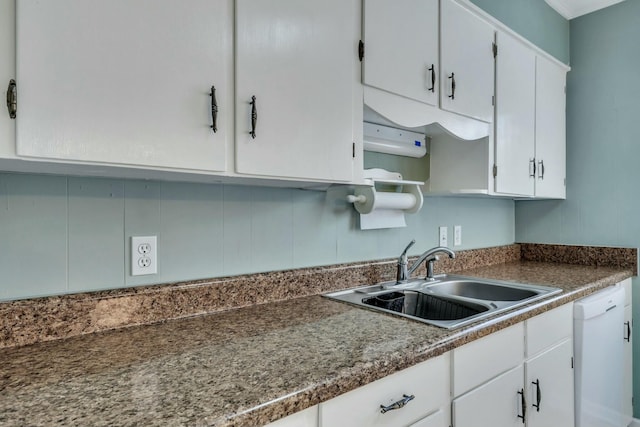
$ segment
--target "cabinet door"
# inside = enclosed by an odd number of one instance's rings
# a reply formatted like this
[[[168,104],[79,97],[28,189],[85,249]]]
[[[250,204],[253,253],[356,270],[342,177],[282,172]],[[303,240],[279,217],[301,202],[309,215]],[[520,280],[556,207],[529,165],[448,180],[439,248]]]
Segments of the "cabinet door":
[[[625,320],[623,335],[625,340],[624,357],[623,411],[624,425],[628,425],[631,423],[633,416],[633,361],[632,320],[632,306],[628,304],[625,308]]]
[[[527,427],[566,426],[574,426],[574,379],[572,363],[573,349],[572,340],[567,340],[525,363],[525,390],[527,390]]]
[[[353,151],[353,115],[352,92],[357,81],[357,45],[359,38],[357,21],[358,3],[354,0],[236,0],[236,171],[245,174],[338,181],[350,181],[352,176]],[[255,132],[252,137],[252,100],[255,96]]]
[[[538,56],[536,62],[536,123],[535,127],[536,141],[535,155],[537,164],[535,191],[537,197],[565,199],[566,195],[565,177],[566,171],[566,98],[565,90],[566,71],[549,60]]]
[[[400,0],[391,2],[387,0],[364,0],[364,25],[363,32],[366,51],[363,64],[363,83],[384,90],[435,106],[438,104],[438,74],[439,70],[438,59],[438,0]]]
[[[466,394],[452,401],[452,422],[455,427],[476,427],[480,426],[503,427],[518,427],[523,425],[522,415],[523,389],[522,384],[524,372],[521,365],[478,387]],[[549,424],[559,426],[561,424]]]
[[[0,87],[3,94],[8,87],[10,80],[15,78],[15,0],[0,0],[0,57],[3,58],[0,62]],[[15,120],[11,119],[7,109],[2,105],[3,110],[0,114],[0,158],[14,157],[15,152]]]
[[[502,32],[497,32],[498,54],[496,60],[496,85],[495,162],[497,166],[497,175],[495,181],[495,191],[499,193],[534,196],[534,180],[535,154],[534,144],[535,118],[535,53],[513,37]]]
[[[451,0],[441,0],[441,77],[440,81],[441,99],[441,108],[453,112],[488,122],[493,122],[493,108],[492,101],[494,93],[494,60],[492,49],[494,38],[494,29],[486,22],[459,4]],[[452,84],[455,79],[455,91],[453,91]]]
[[[180,2],[168,0],[60,0],[54,1],[22,0],[17,3],[17,67],[20,113],[17,119],[17,149],[19,155],[59,159],[156,167],[222,171],[226,168],[225,149],[232,135],[232,4],[231,0],[187,0]],[[212,128],[211,86],[215,86],[218,105],[217,133]]]

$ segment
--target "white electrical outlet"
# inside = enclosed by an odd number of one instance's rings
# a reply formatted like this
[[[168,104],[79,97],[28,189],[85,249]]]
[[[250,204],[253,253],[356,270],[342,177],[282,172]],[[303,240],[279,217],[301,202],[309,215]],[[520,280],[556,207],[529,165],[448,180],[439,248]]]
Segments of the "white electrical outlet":
[[[439,246],[444,246],[445,248],[448,244],[448,228],[445,226],[440,226],[439,229]]]
[[[131,276],[157,274],[157,236],[131,236]]]
[[[454,246],[460,246],[462,243],[462,229],[461,225],[455,225],[454,228]]]

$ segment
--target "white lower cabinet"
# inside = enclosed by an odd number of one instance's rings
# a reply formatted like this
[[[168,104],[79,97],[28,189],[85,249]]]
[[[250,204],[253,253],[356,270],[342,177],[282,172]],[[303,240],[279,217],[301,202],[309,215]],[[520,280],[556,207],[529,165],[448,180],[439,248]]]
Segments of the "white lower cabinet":
[[[449,427],[450,373],[450,359],[447,353],[379,380],[320,404],[320,427],[406,427],[410,426],[431,427]],[[382,407],[388,407],[399,401],[407,400],[407,396],[415,396],[402,407],[382,412]]]
[[[519,366],[497,377],[461,396],[452,401],[452,419],[454,427],[473,427],[484,426],[499,427],[518,426],[522,424],[523,408],[523,392],[522,381],[524,374],[523,365]]]
[[[574,405],[572,325],[572,304],[567,304],[453,350],[453,383],[452,422],[454,427],[466,427],[489,426],[493,427],[525,425],[529,427],[574,427]]]
[[[525,362],[525,385],[527,408],[527,414],[526,418],[528,427],[546,427],[550,426],[567,427],[574,426],[574,380],[572,363],[573,349],[572,339],[567,339],[560,344]]]

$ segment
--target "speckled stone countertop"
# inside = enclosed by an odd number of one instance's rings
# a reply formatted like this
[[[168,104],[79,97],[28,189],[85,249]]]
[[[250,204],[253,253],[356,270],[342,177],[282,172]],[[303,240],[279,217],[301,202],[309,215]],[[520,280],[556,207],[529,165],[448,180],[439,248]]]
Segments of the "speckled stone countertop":
[[[584,296],[636,274],[635,268],[574,265],[528,261],[516,261],[462,271],[468,275],[562,287],[562,293],[488,321],[451,331],[329,300],[318,295],[302,297],[150,325],[133,327],[4,349],[0,353],[0,425],[157,426],[259,426],[319,403],[552,308]]]

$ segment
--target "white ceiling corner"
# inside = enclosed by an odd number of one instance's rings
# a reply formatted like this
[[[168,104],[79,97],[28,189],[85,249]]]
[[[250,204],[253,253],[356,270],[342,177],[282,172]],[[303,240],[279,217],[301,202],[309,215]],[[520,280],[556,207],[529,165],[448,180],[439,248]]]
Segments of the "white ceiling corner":
[[[623,0],[545,0],[551,7],[564,17],[569,20],[594,11],[622,2]]]

